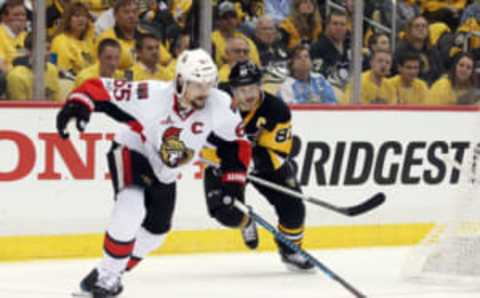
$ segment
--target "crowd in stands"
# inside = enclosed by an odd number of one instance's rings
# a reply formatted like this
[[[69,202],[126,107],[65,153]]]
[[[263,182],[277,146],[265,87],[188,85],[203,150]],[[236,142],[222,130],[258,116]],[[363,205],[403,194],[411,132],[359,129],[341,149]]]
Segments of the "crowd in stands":
[[[353,90],[352,81],[352,31],[354,0],[327,1],[323,0],[212,0],[214,12],[212,37],[213,59],[219,67],[219,82],[226,81],[233,65],[239,61],[250,60],[260,66],[263,72],[263,88],[290,103],[310,103],[343,104],[351,102]],[[360,103],[406,104],[475,104],[480,100],[479,70],[476,65],[480,58],[480,0],[365,0],[363,51]],[[62,101],[73,88],[89,78],[102,77],[129,80],[174,80],[176,59],[182,51],[199,45],[199,22],[200,0],[47,0],[47,56],[45,60],[45,95],[47,100]],[[0,100],[23,100],[32,98],[33,75],[32,70],[32,14],[35,0],[0,0]],[[391,31],[393,5],[396,5],[396,32]]]

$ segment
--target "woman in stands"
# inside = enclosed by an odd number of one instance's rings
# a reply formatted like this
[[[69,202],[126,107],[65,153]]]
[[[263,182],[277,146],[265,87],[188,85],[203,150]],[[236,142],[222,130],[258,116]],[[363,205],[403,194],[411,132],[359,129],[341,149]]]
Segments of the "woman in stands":
[[[94,63],[94,32],[92,23],[87,6],[80,2],[74,2],[67,7],[63,15],[60,25],[52,41],[51,47],[51,51],[57,58],[57,65],[60,70],[64,72],[68,72],[74,76],[80,72],[84,68]]]
[[[475,72],[475,61],[473,57],[470,53],[463,53],[458,55],[449,72],[449,73],[438,80],[434,83],[429,93],[429,104],[473,104],[478,102],[479,97],[476,91],[478,89]]]

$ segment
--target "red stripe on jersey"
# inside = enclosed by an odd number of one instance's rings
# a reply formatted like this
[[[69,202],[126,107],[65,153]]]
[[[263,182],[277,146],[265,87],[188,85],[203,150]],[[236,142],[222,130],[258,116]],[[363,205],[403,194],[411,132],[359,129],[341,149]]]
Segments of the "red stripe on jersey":
[[[238,148],[238,157],[239,159],[245,167],[245,170],[247,170],[251,160],[252,155],[252,151],[251,146],[249,142],[245,140],[237,140]]]
[[[133,179],[132,178],[132,172],[131,157],[129,149],[123,146],[122,151],[123,173],[123,181],[125,186],[132,184]]]
[[[107,253],[109,255],[115,258],[125,258],[129,256],[133,250],[134,245],[135,241],[133,240],[126,242],[124,242],[118,241],[114,239],[107,233],[105,234],[104,245],[104,249]]]
[[[97,78],[98,79],[90,79],[81,84],[81,85],[73,90],[74,93],[82,93],[88,95],[89,98],[93,101],[110,101],[110,96],[103,84],[102,80]]]
[[[144,142],[146,141],[146,138],[144,134],[143,135],[143,130],[144,128],[142,124],[135,120],[132,120],[127,123],[131,130],[139,134],[143,143]]]

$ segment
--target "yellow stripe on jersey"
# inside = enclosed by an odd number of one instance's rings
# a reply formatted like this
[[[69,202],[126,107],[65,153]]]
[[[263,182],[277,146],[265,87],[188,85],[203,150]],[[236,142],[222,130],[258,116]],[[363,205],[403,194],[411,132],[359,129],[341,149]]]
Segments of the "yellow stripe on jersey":
[[[278,123],[276,127],[271,131],[263,130],[260,134],[257,143],[260,146],[282,153],[289,154],[291,150],[292,146],[292,131],[291,133],[292,126],[290,121],[283,123]]]
[[[215,148],[205,147],[203,148],[202,148],[199,154],[201,159],[207,163],[209,164],[216,165],[220,165],[221,161],[217,154],[216,150]]]

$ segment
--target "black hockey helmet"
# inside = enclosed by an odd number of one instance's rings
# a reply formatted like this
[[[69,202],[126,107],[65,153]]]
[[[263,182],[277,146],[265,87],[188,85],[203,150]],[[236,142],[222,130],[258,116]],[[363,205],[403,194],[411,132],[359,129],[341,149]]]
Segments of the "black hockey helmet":
[[[262,75],[260,70],[257,65],[252,62],[248,61],[243,61],[235,64],[231,70],[229,77],[229,82],[232,87],[236,87],[253,84],[260,84]]]

